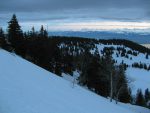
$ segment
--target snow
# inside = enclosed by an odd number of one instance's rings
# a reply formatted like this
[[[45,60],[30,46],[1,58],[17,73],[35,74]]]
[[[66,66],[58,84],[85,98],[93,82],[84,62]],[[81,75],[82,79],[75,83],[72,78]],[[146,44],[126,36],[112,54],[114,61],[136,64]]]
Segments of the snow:
[[[150,44],[140,44],[145,47],[150,48]]]
[[[97,95],[96,94],[85,89],[77,85],[73,88],[70,86],[70,82],[47,71],[21,58],[15,55],[10,53],[3,50],[0,50],[0,113],[113,113],[111,112],[118,113],[140,113],[138,112],[146,113],[150,113],[150,110],[141,107],[137,107],[137,110],[134,111],[125,107],[124,108],[124,104],[120,105],[121,104],[117,105],[114,103],[110,103],[109,100]],[[131,109],[134,106],[130,105]]]
[[[131,68],[132,67],[128,68],[126,74],[129,79],[130,81],[131,79],[131,83],[130,84],[132,89],[132,93],[135,94],[137,93],[137,89],[142,89],[143,93],[145,92],[145,89],[149,88],[150,90],[150,71],[147,71],[143,69],[139,69]]]
[[[71,82],[72,85],[73,83],[73,82],[77,84],[78,82],[78,78],[80,75],[78,71],[76,70],[77,71],[73,71],[73,75],[71,77],[71,75],[66,73],[62,73],[62,77],[66,80]]]
[[[101,50],[103,50],[105,46],[106,47],[114,47],[115,49],[113,55],[112,54],[113,59],[117,60],[117,64],[119,64],[123,61],[125,63],[129,65],[129,69],[128,67],[126,73],[127,77],[131,83],[129,84],[132,89],[132,93],[134,96],[137,92],[137,91],[139,88],[142,89],[143,93],[145,92],[145,89],[149,88],[150,90],[150,71],[149,71],[142,69],[136,68],[132,68],[132,64],[136,62],[141,63],[139,62],[144,63],[148,66],[150,65],[150,58],[148,59],[146,59],[145,54],[141,53],[140,52],[137,56],[129,55],[129,58],[121,57],[119,54],[119,57],[116,57],[116,52],[117,52],[116,48],[119,47],[123,47],[127,50],[133,50],[130,48],[126,47],[122,45],[110,45],[98,44],[96,45],[99,51],[99,52],[101,56]],[[132,60],[130,60],[130,57],[132,57]]]
[[[148,109],[143,108],[145,107],[134,106],[136,105],[125,104],[119,103],[118,105],[121,107],[125,108],[132,111],[132,112],[143,113],[150,113],[150,110]]]
[[[132,50],[133,52],[133,50],[129,48],[122,45],[110,45],[98,44],[96,45],[99,51],[100,54],[101,56],[101,52],[100,51],[104,49],[104,47],[111,47],[115,48],[114,53],[113,55],[112,55],[115,60],[117,60],[117,62],[119,65],[122,61],[123,59],[124,63],[125,63],[131,66],[133,63],[137,62],[141,63],[139,62],[144,63],[146,63],[148,66],[150,63],[150,59],[146,59],[145,57],[146,55],[142,53],[139,53],[137,56],[129,55],[129,58],[123,57],[122,58],[119,54],[119,57],[116,57],[116,52],[119,52],[115,49],[117,49],[117,47],[123,47],[127,50]],[[132,57],[132,60],[130,60],[130,57]],[[134,51],[137,52],[139,51]]]

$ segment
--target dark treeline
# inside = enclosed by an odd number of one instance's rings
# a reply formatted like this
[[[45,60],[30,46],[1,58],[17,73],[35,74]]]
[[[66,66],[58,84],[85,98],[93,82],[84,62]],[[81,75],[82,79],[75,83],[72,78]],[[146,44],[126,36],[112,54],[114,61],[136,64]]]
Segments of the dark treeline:
[[[128,47],[132,49],[133,50],[134,50],[138,51],[142,53],[146,53],[150,54],[150,49],[149,49],[134,42],[128,40],[122,39],[112,39],[106,40],[100,39],[99,41],[104,44],[110,44],[119,45],[123,45]]]
[[[131,103],[135,104],[134,100],[131,94],[131,90],[129,87],[129,81],[126,77],[125,71],[128,66],[123,63],[119,64],[121,65],[116,65],[116,61],[113,60],[112,56],[114,48],[104,48],[101,52],[101,56],[95,44],[108,44],[123,45],[129,47],[133,49],[133,51],[127,51],[123,48],[117,48],[119,52],[116,54],[126,58],[128,54],[133,54],[135,57],[138,53],[134,52],[134,50],[144,53],[148,56],[150,54],[150,50],[133,42],[126,40],[115,40],[117,39],[109,40],[100,40],[84,38],[74,37],[69,37],[49,36],[45,28],[42,25],[40,31],[35,31],[34,27],[32,27],[31,31],[25,32],[22,31],[18,23],[17,19],[14,14],[9,23],[8,28],[8,32],[6,33],[3,32],[2,27],[0,30],[0,46],[5,49],[11,52],[15,52],[17,54],[39,66],[60,76],[63,73],[68,73],[73,76],[73,71],[79,70],[80,76],[78,79],[79,84],[84,86],[98,94],[105,97],[109,97],[111,102],[113,98],[117,103],[118,101],[126,103]],[[94,53],[90,52],[94,50]],[[138,105],[140,104],[135,103]]]

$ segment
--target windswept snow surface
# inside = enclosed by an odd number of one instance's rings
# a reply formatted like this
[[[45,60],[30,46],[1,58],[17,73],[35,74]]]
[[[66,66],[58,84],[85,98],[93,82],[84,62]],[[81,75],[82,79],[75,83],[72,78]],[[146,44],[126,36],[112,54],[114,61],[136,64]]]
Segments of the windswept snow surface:
[[[150,110],[149,110],[145,108],[137,107],[139,109],[135,109],[135,111],[127,108],[129,107],[125,107],[124,108],[125,104],[120,105],[113,104],[115,103],[110,103],[109,100],[99,96],[77,85],[73,88],[70,82],[63,79],[27,61],[17,56],[7,52],[3,50],[0,50],[0,113],[140,113],[138,112],[145,113],[150,113]],[[132,105],[129,106],[132,108]]]

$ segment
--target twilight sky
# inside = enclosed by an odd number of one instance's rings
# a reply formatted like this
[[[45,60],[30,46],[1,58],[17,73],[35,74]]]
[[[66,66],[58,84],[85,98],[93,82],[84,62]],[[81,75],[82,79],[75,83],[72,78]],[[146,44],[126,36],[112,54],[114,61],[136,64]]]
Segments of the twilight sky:
[[[13,13],[17,15],[19,22],[24,30],[28,30],[29,29],[33,26],[38,30],[41,25],[43,25],[50,30],[57,30],[55,31],[62,30],[115,30],[128,29],[140,31],[145,31],[150,32],[150,0],[0,0],[0,27],[3,27],[5,30],[7,26],[7,23],[10,19]]]

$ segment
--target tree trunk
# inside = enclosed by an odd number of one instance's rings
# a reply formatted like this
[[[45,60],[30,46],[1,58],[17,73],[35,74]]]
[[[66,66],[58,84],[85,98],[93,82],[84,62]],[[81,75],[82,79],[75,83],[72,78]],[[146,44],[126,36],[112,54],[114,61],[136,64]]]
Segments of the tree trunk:
[[[111,81],[110,86],[111,90],[110,91],[110,102],[112,102],[113,94],[113,82],[112,78],[112,74],[111,72],[110,83]]]

